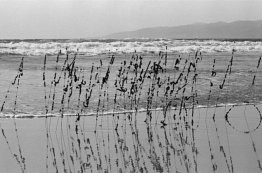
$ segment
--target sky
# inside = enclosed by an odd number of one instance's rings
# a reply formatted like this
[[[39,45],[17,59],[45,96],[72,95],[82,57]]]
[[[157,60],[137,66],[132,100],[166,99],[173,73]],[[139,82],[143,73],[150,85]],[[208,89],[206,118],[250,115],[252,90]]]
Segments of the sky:
[[[130,31],[144,28],[160,26],[176,26],[202,22],[209,23],[221,21],[230,22],[238,20],[262,20],[262,0],[0,0],[0,39],[59,39],[72,39],[101,37],[108,34],[125,31]]]

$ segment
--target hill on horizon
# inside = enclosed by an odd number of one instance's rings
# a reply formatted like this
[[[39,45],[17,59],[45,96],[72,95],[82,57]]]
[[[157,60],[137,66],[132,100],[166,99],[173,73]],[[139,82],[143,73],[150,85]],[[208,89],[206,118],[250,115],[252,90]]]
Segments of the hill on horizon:
[[[256,21],[236,21],[228,23],[227,22],[205,23],[198,23],[186,25],[177,26],[173,27],[158,27],[146,28],[133,31],[121,32],[107,35],[102,38],[118,39],[129,38],[159,38],[182,39],[262,39],[262,20],[258,20]]]

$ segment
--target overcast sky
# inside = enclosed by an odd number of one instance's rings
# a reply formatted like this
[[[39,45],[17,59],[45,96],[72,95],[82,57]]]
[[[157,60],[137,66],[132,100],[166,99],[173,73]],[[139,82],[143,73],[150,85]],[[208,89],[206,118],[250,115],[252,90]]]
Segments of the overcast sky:
[[[0,0],[0,39],[10,39],[49,38],[85,38],[102,36],[112,33],[124,31],[134,30],[147,27],[162,26],[174,26],[199,22],[213,22],[224,21],[228,22],[238,20],[262,20],[262,0]]]

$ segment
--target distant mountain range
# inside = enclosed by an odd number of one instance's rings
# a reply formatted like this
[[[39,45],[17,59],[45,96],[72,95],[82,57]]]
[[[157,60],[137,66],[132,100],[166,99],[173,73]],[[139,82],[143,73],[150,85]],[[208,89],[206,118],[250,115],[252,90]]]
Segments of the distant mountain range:
[[[104,37],[105,38],[113,38],[117,39],[128,38],[164,38],[187,39],[262,39],[262,20],[255,21],[237,21],[228,23],[224,22],[210,23],[198,23],[186,25],[171,27],[158,27],[146,28],[133,31],[123,32],[111,34]]]

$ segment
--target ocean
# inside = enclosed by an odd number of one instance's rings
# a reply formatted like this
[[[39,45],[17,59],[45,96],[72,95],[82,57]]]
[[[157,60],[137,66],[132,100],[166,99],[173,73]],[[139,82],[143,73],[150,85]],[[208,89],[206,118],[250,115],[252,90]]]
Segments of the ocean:
[[[146,53],[150,53],[162,51],[166,51],[166,46],[168,47],[167,51],[171,53],[193,53],[197,51],[200,51],[204,53],[230,52],[234,49],[239,52],[262,51],[262,40],[256,39],[258,40],[240,40],[242,39],[236,40],[231,39],[227,40],[186,40],[164,39],[148,39],[121,39],[120,40],[114,39],[77,39],[73,40],[63,39],[53,40],[55,39],[46,39],[42,40],[38,39],[34,40],[0,40],[0,54],[17,55],[29,55],[33,56],[40,55],[56,55],[60,49],[65,55],[66,50],[72,53],[76,52],[78,49],[78,54],[81,55],[91,56],[96,55],[107,54],[111,52],[116,53],[131,53],[135,52]]]
[[[160,103],[171,101],[170,107],[175,107],[182,98],[182,89],[175,96],[173,92],[169,97],[164,94],[165,86],[175,81],[181,73],[185,74],[191,62],[194,63],[198,59],[197,67],[195,72],[191,72],[187,77],[192,79],[193,73],[197,74],[194,89],[197,94],[195,102],[196,106],[215,106],[221,104],[231,104],[258,103],[262,100],[261,77],[261,68],[257,67],[261,56],[262,44],[261,40],[178,40],[156,39],[135,39],[113,40],[100,39],[102,40],[0,40],[0,77],[1,81],[0,88],[0,101],[4,104],[2,112],[2,116],[12,116],[14,113],[18,116],[42,116],[46,114],[46,109],[47,104],[52,104],[52,111],[47,112],[54,115],[60,115],[62,106],[65,114],[73,114],[81,109],[82,114],[96,114],[97,110],[98,102],[105,104],[99,111],[107,112],[118,111],[129,111],[135,108],[130,101],[131,97],[122,95],[115,83],[117,79],[122,80],[118,74],[120,69],[129,67],[122,75],[127,75],[129,78],[125,81],[127,89],[131,91],[132,81],[135,75],[135,69],[130,69],[130,63],[137,61],[141,62],[142,66],[140,67],[139,76],[142,69],[145,70],[149,62],[151,69],[153,63],[160,63],[164,70],[157,74],[157,80],[163,85],[155,88],[151,109],[164,107]],[[74,67],[79,78],[83,78],[86,83],[90,82],[95,85],[92,90],[92,96],[90,96],[90,106],[83,108],[85,97],[83,93],[79,98],[77,86],[72,86],[72,91],[70,102],[61,104],[61,99],[67,95],[63,90],[69,78],[64,76],[64,65],[66,59],[68,59],[67,65],[73,61],[76,56]],[[140,103],[136,105],[138,110],[144,110],[148,108],[148,88],[150,88],[153,80],[147,77],[141,86],[139,98]],[[93,78],[96,72],[99,80],[103,79],[110,67],[109,79],[108,77],[107,88],[98,88],[98,81],[90,80],[92,65],[94,69],[92,73]],[[18,73],[19,65],[23,56],[23,75],[20,80],[18,89],[16,84],[11,85]],[[192,95],[192,91],[189,89],[193,84],[181,78],[179,84],[185,83],[188,87],[185,92],[188,96]],[[54,91],[54,75],[60,76],[61,80],[56,85]],[[82,86],[82,90],[86,90],[86,94],[90,93],[90,86],[86,84]],[[46,86],[44,86],[43,75],[44,70],[45,74]],[[117,102],[114,99],[116,92],[119,96]],[[114,58],[114,63],[110,65],[110,59]],[[79,81],[75,81],[72,85],[79,85]],[[106,96],[101,96],[101,92],[106,92]],[[212,70],[217,74],[212,77]],[[218,88],[223,82],[223,89]],[[56,63],[58,53],[60,59]],[[229,65],[231,65],[230,70],[230,75],[228,71]],[[46,57],[46,64],[44,68],[45,55]],[[212,87],[209,86],[212,81]]]

